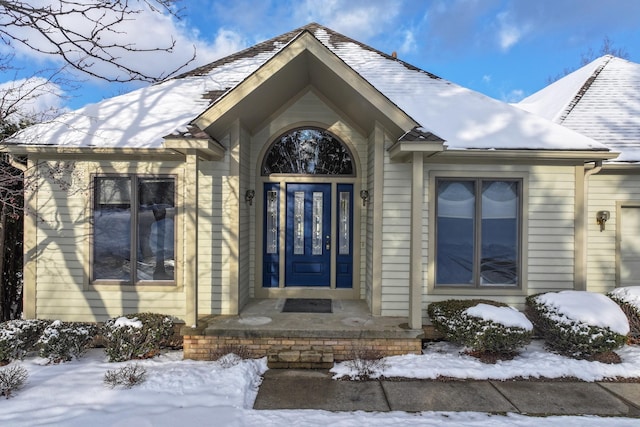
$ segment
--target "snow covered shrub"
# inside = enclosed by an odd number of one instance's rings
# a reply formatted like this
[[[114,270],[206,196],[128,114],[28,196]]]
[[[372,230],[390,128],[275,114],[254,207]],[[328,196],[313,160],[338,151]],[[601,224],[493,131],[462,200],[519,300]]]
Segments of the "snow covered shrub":
[[[213,360],[218,361],[220,365],[224,368],[228,368],[236,365],[245,359],[251,358],[251,353],[248,347],[246,346],[235,344],[229,344],[215,350],[212,355]]]
[[[560,292],[551,292],[529,296],[526,300],[526,312],[543,338],[549,349],[560,354],[579,359],[592,359],[603,353],[610,352],[624,345],[629,331],[629,324],[625,315],[617,304],[604,295],[585,291],[562,291]]]
[[[97,328],[94,324],[70,322],[64,322],[58,320],[54,321],[45,328],[37,343],[40,357],[48,358],[50,362],[58,363],[71,360],[74,357],[79,358],[88,350],[96,336]]]
[[[618,304],[627,317],[629,323],[630,329],[628,336],[628,342],[631,344],[640,344],[640,286],[631,286],[625,287],[617,288],[606,295]]]
[[[112,388],[121,385],[125,388],[131,388],[136,385],[141,384],[146,378],[146,369],[138,364],[129,364],[117,370],[110,370],[106,372],[103,379],[104,383]]]
[[[351,378],[355,380],[366,380],[370,378],[375,374],[385,369],[386,364],[380,352],[376,350],[363,347],[356,347],[351,351],[349,360],[345,361],[344,364],[352,370]]]
[[[26,383],[28,376],[28,372],[24,367],[17,365],[0,369],[0,396],[4,396],[8,399],[14,391],[21,389]]]
[[[42,320],[29,319],[31,320],[12,320],[0,323],[0,365],[6,364],[13,360],[22,359],[30,351],[34,350],[37,342],[40,337],[42,332],[49,322]]]
[[[469,347],[471,353],[477,354],[484,360],[482,355],[493,354],[507,356],[513,356],[521,348],[531,341],[533,326],[522,313],[504,304],[492,300],[448,300],[440,302],[431,303],[428,308],[428,313],[434,326],[444,335],[447,340]]]
[[[153,357],[159,353],[161,348],[170,346],[174,331],[174,322],[172,318],[165,315],[153,313],[138,313],[111,319],[106,322],[103,327],[103,335],[106,353],[110,362],[119,362],[134,359],[143,359]]]

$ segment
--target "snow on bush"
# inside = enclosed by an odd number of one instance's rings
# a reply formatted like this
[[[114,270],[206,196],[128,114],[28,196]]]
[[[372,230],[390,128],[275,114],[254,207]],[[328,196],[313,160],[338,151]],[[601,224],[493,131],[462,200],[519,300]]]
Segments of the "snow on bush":
[[[626,336],[629,332],[629,324],[625,315],[617,304],[604,295],[585,291],[560,291],[529,296],[526,300],[527,313],[551,350],[570,357],[579,358],[591,358],[597,354],[612,351],[622,346],[626,341]]]
[[[26,384],[28,376],[28,371],[23,367],[19,365],[14,365],[12,366],[0,369],[0,396],[5,396],[7,399],[11,397],[14,392],[22,388]]]
[[[23,358],[29,351],[33,351],[37,342],[40,337],[42,332],[49,322],[41,320],[29,319],[31,320],[12,320],[0,323],[0,365],[9,363],[10,361]]]
[[[431,303],[428,308],[428,313],[434,325],[448,340],[466,346],[474,353],[491,353],[511,356],[531,341],[533,327],[523,314],[503,304],[494,301],[482,300],[446,300],[446,301]]]
[[[161,348],[170,346],[174,331],[174,323],[172,318],[165,315],[153,313],[138,313],[111,319],[106,322],[103,327],[103,336],[107,355],[110,362],[120,362],[135,359],[151,358],[158,354]]]
[[[131,388],[136,385],[138,385],[145,381],[147,373],[146,369],[142,366],[136,363],[134,364],[129,364],[124,366],[119,369],[107,371],[104,376],[103,381],[108,387],[114,388],[117,386],[123,386],[123,388]]]
[[[96,336],[97,328],[94,324],[70,322],[64,322],[57,320],[54,321],[45,328],[37,343],[39,350],[39,355],[54,363],[69,361],[73,358],[80,358],[90,348]]]
[[[640,286],[630,286],[626,287],[617,288],[607,294],[612,300],[618,304],[626,316],[629,323],[630,329],[628,336],[629,343],[634,344],[640,344]]]

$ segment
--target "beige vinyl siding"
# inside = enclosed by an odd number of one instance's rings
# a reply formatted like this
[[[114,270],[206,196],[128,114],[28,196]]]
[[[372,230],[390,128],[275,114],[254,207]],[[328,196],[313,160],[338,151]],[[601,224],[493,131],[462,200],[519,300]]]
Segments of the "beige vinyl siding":
[[[575,176],[573,167],[532,166],[529,171],[529,197],[525,204],[528,208],[528,294],[532,294],[552,290],[568,290],[574,288],[574,265],[575,231],[574,227],[575,211]]]
[[[624,233],[624,230],[617,230],[619,222],[617,217],[618,213],[618,206],[626,204],[640,204],[640,176],[632,174],[618,174],[610,173],[605,170],[599,174],[593,175],[589,178],[588,189],[587,228],[588,232],[587,245],[587,290],[595,292],[607,292],[616,287],[616,253],[617,249],[616,238],[616,232]],[[610,218],[606,223],[605,230],[601,232],[599,226],[596,222],[596,213],[602,210],[610,211]]]
[[[101,321],[124,314],[145,311],[157,311],[183,319],[185,306],[180,269],[176,271],[177,286],[155,286],[147,285],[129,286],[91,285],[89,281],[91,252],[90,241],[91,228],[90,223],[92,192],[92,173],[173,174],[177,176],[178,208],[179,212],[183,203],[180,199],[180,178],[183,173],[179,163],[153,162],[144,165],[133,162],[76,162],[74,173],[64,178],[72,184],[69,191],[62,190],[41,167],[37,192],[38,227],[36,233],[36,317],[44,319],[58,319],[68,321]],[[183,233],[182,222],[176,220],[176,233]],[[178,244],[175,249],[178,257],[182,246]]]
[[[410,257],[401,255],[410,252],[411,231],[410,227],[411,197],[411,164],[394,162],[390,160],[386,151],[383,165],[384,178],[382,216],[382,296],[381,307],[383,316],[408,316],[408,308]]]
[[[209,314],[221,314],[223,295],[222,289],[223,283],[223,275],[228,281],[228,276],[223,271],[223,225],[222,208],[223,180],[228,171],[228,163],[223,161],[217,162],[200,162],[200,170],[198,180],[198,196],[199,200],[198,219],[198,310],[199,316],[205,316]]]
[[[238,296],[238,306],[240,310],[250,299],[253,289],[251,277],[253,277],[254,271],[251,267],[250,259],[251,247],[251,237],[255,235],[255,229],[252,235],[250,224],[252,222],[250,213],[255,210],[256,203],[255,199],[250,206],[245,200],[244,196],[247,190],[251,189],[255,190],[252,179],[250,162],[251,142],[250,136],[244,128],[240,128],[240,137],[239,170],[240,174],[239,196],[239,219],[238,274],[239,285]],[[256,197],[259,197],[260,192],[256,192]]]
[[[364,237],[365,249],[363,252],[365,256],[365,268],[362,275],[364,279],[364,298],[367,302],[368,306],[373,310],[375,304],[374,299],[373,291],[374,281],[374,253],[373,249],[374,245],[374,221],[373,210],[375,194],[374,190],[375,174],[375,131],[369,136],[368,147],[368,158],[366,172],[366,188],[369,192],[369,202],[366,208],[366,218],[363,222],[366,228]]]

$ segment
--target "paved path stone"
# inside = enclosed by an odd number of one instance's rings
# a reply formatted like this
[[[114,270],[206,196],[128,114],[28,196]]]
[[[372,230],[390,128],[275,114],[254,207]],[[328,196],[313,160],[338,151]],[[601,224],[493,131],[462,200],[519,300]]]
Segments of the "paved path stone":
[[[624,416],[632,412],[629,406],[595,383],[577,382],[560,382],[514,381],[497,382],[497,381],[490,382],[516,406],[521,413],[541,415],[591,415]]]
[[[386,381],[382,382],[391,410],[414,412],[421,411],[463,411],[496,412],[517,412],[516,408],[488,382],[474,381],[432,381],[422,380],[420,381]]]
[[[389,380],[353,381],[332,379],[332,374],[327,370],[317,370],[271,369],[266,372],[254,404],[254,409],[316,409],[332,411],[376,411],[381,412],[396,411],[417,412],[428,411],[506,413],[516,413],[539,416],[562,415],[582,415],[615,416],[629,418],[640,418],[640,383],[592,383],[575,381],[494,381],[454,380],[444,381],[407,379],[394,381]]]
[[[389,406],[379,381],[337,381],[332,379],[329,373],[322,371],[316,371],[268,370],[265,375],[254,405],[254,409],[318,409],[334,411],[389,411]]]

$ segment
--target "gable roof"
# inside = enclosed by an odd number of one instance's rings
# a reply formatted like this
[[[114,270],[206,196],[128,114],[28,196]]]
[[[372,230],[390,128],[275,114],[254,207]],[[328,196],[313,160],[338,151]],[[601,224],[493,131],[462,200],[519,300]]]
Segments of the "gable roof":
[[[527,111],[535,113],[608,145],[614,150],[621,153],[615,162],[640,162],[640,64],[606,54],[521,101],[517,106]]]
[[[369,87],[378,94],[376,98],[395,106],[399,118],[393,123],[404,123],[405,129],[398,129],[396,137],[400,138],[417,125],[421,130],[445,141],[448,150],[514,150],[609,151],[607,146],[535,115],[450,82],[317,24],[311,24],[165,81],[90,105],[62,116],[53,122],[33,126],[19,133],[12,141],[19,144],[72,147],[163,148],[167,136],[188,136],[194,124],[203,126],[201,119],[246,85],[242,85],[277,60],[293,61],[293,46],[302,34],[307,34],[324,47],[327,55],[316,50],[308,61],[332,56],[352,72],[348,77],[339,72],[339,77],[351,87]],[[383,101],[370,101],[369,108],[381,110]],[[345,108],[357,111],[358,105],[347,105],[348,100],[342,100]],[[305,70],[309,73],[313,67],[307,65]]]

